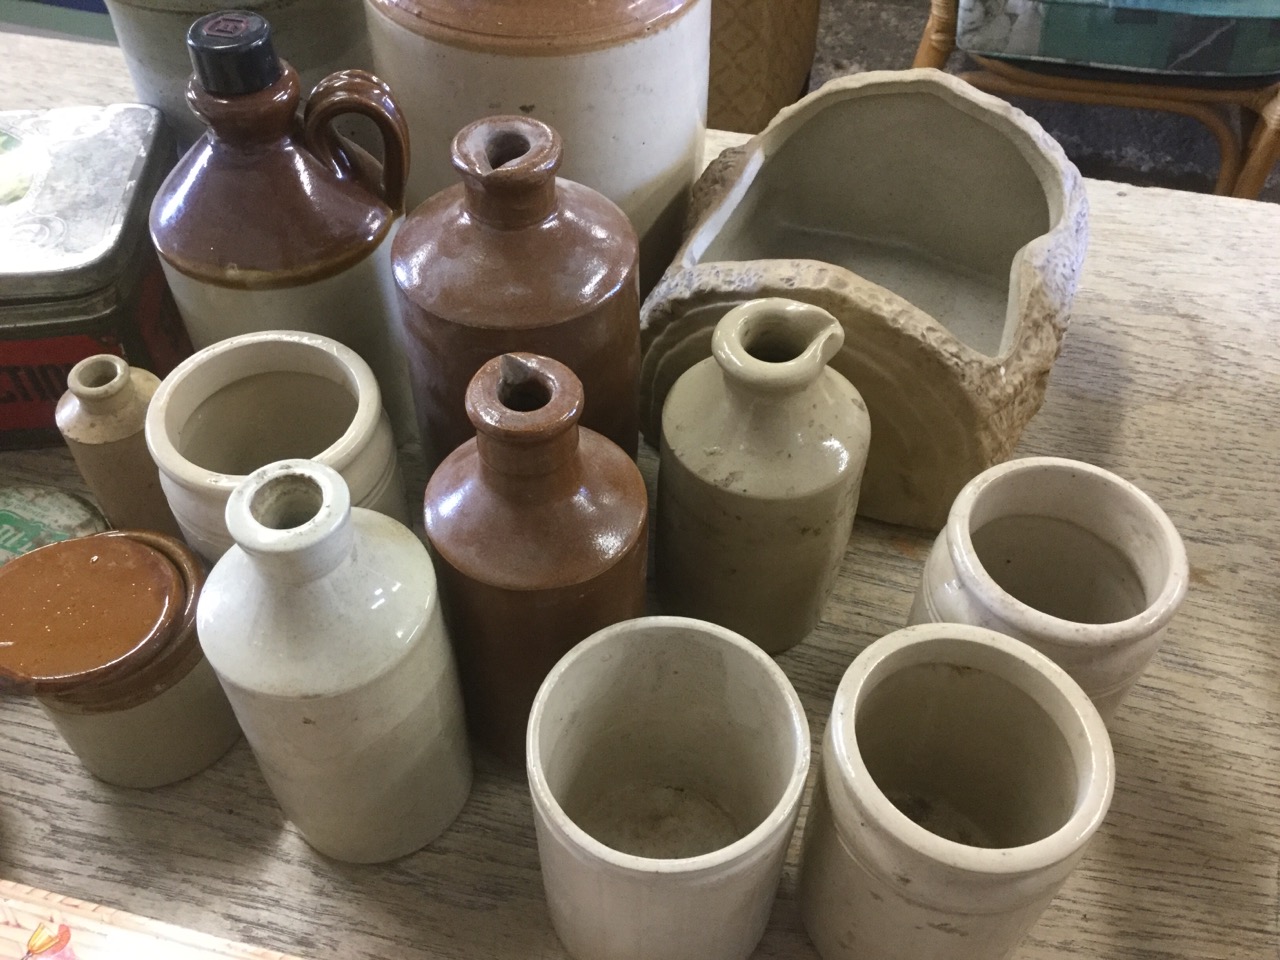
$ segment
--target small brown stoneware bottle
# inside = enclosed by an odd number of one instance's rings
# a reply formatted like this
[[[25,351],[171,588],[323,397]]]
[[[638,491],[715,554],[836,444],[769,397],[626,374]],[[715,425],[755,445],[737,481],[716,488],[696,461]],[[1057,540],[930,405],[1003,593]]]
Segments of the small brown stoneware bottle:
[[[639,305],[636,233],[620,209],[595,190],[555,177],[562,158],[561,138],[550,126],[528,117],[509,116],[484,119],[465,127],[452,142],[452,160],[463,182],[434,195],[410,214],[391,247],[414,398],[428,459],[436,464],[474,434],[463,405],[469,381],[485,362],[504,352],[525,351],[551,357],[569,366],[581,381],[586,399],[581,424],[605,435],[634,458],[638,441]]]
[[[522,759],[527,716],[541,682],[564,653],[596,630],[643,613],[647,546],[647,496],[639,469],[618,446],[596,432],[577,426],[583,403],[583,385],[565,365],[533,354],[506,354],[487,362],[472,379],[466,394],[466,411],[478,434],[443,461],[430,480],[425,493],[425,528],[435,559],[444,611],[458,659],[469,722],[476,740],[509,761]]]

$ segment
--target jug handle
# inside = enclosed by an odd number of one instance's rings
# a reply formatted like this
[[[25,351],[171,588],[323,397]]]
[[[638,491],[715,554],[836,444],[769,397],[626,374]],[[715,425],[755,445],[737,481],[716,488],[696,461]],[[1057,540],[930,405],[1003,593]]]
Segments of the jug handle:
[[[330,75],[316,85],[305,107],[303,122],[303,135],[306,148],[341,179],[354,180],[380,197],[395,212],[403,208],[409,161],[409,136],[408,127],[389,85],[369,72],[361,70],[344,70]],[[380,176],[367,154],[338,135],[332,125],[337,117],[350,113],[359,114],[370,118],[376,125],[382,138],[384,157]]]

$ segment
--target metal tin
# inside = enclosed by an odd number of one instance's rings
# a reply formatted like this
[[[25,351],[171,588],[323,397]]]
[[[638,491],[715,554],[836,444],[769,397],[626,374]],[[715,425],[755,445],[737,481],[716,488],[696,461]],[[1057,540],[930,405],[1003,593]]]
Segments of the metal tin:
[[[114,353],[161,376],[192,351],[145,229],[151,199],[173,161],[173,142],[155,109],[134,103],[110,106],[0,112],[0,448],[60,442],[53,418],[57,400],[66,389],[66,374],[77,361],[98,352]]]
[[[81,497],[50,487],[30,485],[0,486],[0,566],[16,557],[51,543],[102,532],[108,529],[108,523],[96,507]]]

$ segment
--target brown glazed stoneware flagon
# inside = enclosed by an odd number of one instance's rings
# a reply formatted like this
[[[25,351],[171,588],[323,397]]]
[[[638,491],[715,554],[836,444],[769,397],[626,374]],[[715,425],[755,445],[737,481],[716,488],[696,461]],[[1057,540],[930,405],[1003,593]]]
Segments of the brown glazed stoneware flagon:
[[[451,158],[463,182],[439,193],[418,207],[408,218],[391,246],[413,391],[425,446],[436,464],[475,433],[463,407],[469,381],[485,361],[505,352],[523,351],[551,357],[569,366],[581,381],[585,396],[581,424],[602,433],[634,457],[638,440],[639,313],[636,234],[617,206],[595,191],[555,176],[562,159],[561,137],[547,125],[527,117],[493,117],[466,126],[453,141]]]
[[[435,560],[446,621],[456,649],[471,730],[479,742],[509,761],[522,758],[528,712],[541,682],[564,653],[597,630],[643,613],[647,551],[647,495],[639,469],[618,446],[594,431],[577,426],[584,400],[581,383],[566,366],[549,358],[519,353],[496,357],[481,368],[467,389],[466,410],[478,433],[448,457],[431,478],[425,493],[425,528]]]

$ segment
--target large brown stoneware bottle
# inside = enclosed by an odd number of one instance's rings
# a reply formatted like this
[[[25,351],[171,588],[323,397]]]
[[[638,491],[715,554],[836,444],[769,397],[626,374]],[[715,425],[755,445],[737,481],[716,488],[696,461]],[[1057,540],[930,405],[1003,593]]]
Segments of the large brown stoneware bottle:
[[[408,217],[392,246],[393,269],[399,290],[414,401],[429,459],[436,464],[475,433],[463,405],[469,381],[485,362],[505,352],[525,351],[551,357],[569,366],[581,381],[586,398],[581,424],[608,437],[634,458],[638,439],[639,305],[636,233],[621,210],[598,192],[554,176],[562,160],[561,139],[551,127],[530,117],[486,118],[463,129],[453,141],[451,158],[463,182],[432,196]]]
[[[434,557],[445,615],[458,659],[469,722],[475,740],[506,760],[522,761],[527,715],[542,680],[565,652],[598,629],[642,614],[645,595],[647,500],[643,480],[635,464],[618,446],[596,432],[577,426],[583,403],[583,386],[566,366],[548,358],[520,352],[500,356],[484,364],[469,385],[464,402],[477,435],[453,452],[432,475],[425,494],[425,528]]]

